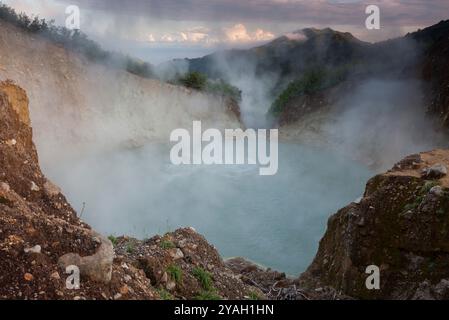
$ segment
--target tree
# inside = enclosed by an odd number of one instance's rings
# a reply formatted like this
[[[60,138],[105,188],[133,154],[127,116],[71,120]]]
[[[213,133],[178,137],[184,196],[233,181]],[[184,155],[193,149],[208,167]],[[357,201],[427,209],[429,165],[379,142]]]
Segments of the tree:
[[[180,83],[186,87],[198,90],[203,90],[207,84],[207,80],[206,76],[198,72],[190,72],[180,79]]]

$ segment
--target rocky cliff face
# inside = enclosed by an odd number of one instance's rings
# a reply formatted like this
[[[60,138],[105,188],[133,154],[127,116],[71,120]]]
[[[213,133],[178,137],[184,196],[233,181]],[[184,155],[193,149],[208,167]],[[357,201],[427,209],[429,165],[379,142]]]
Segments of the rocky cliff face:
[[[344,294],[359,299],[377,298],[388,299],[445,299],[449,297],[449,255],[449,178],[446,173],[449,162],[449,152],[445,150],[437,150],[407,157],[388,172],[377,176],[369,181],[363,199],[344,208],[329,219],[327,231],[320,243],[319,251],[313,263],[300,279],[301,286],[308,288],[316,288],[331,287]],[[380,290],[368,290],[365,283],[368,276],[365,269],[372,264],[380,268]]]
[[[244,299],[254,295],[264,296],[259,290],[243,283],[236,274],[226,267],[215,249],[193,230],[187,229],[143,242],[126,238],[113,243],[83,223],[57,187],[43,175],[39,167],[38,156],[33,142],[28,109],[28,99],[24,90],[10,82],[0,82],[0,271],[0,298],[7,299],[137,299],[180,298],[206,298],[215,297]],[[79,267],[81,274],[81,288],[77,290],[67,289],[65,268],[72,265]]]
[[[24,91],[10,82],[0,82],[0,235],[0,268],[2,272],[0,279],[0,297],[11,299],[69,299],[86,297],[99,298],[113,296],[123,284],[121,279],[125,272],[112,264],[112,255],[98,259],[98,254],[102,254],[105,246],[111,246],[110,241],[98,235],[78,219],[74,211],[56,186],[43,175],[39,167],[37,152],[33,143],[28,108],[28,99]],[[83,284],[81,290],[67,290],[65,284],[66,276],[60,258],[67,254],[92,258],[89,264],[80,265]],[[132,283],[136,287],[134,296],[142,298],[154,297],[152,290],[142,282],[147,280],[136,271]],[[105,273],[98,272],[97,266],[103,266]],[[107,286],[104,282],[111,282]]]
[[[447,31],[449,28],[449,21],[443,21],[438,24],[424,31],[420,34],[414,35],[419,39],[432,43],[426,54],[424,63],[422,69],[423,78],[431,83],[428,92],[428,98],[430,102],[428,106],[428,111],[438,116],[441,120],[442,125],[449,128],[449,65],[447,62],[447,58],[449,55],[449,35]]]

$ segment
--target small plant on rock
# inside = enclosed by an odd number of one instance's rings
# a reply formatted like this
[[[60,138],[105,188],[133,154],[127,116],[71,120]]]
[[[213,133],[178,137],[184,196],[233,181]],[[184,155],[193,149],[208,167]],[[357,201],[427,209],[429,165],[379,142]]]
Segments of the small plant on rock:
[[[131,254],[135,252],[135,244],[130,242],[129,244],[128,242],[126,249],[127,253]]]
[[[249,294],[249,300],[261,300],[260,296],[255,292],[253,291],[252,290]]]
[[[195,267],[192,272],[193,276],[198,280],[203,289],[209,291],[213,289],[213,283],[211,274],[200,267]]]
[[[159,297],[160,295],[161,300],[174,300],[173,294],[172,296],[169,292],[164,289],[159,289],[158,291]]]
[[[217,300],[222,300],[222,297],[215,292],[215,290],[211,290],[213,291],[201,291],[195,298],[195,300],[204,300],[208,301]]]
[[[167,273],[170,277],[173,280],[178,284],[182,283],[182,277],[183,275],[182,270],[179,266],[175,265],[170,265],[167,269],[166,271]]]
[[[118,241],[118,240],[115,236],[111,235],[107,238],[110,240],[114,247],[117,245]]]
[[[161,248],[165,250],[167,250],[171,249],[176,248],[175,244],[171,241],[169,240],[163,239],[160,244]]]
[[[216,291],[216,290],[213,285],[213,282],[211,274],[200,267],[195,267],[192,272],[193,276],[197,279],[203,289],[195,298],[197,300],[221,300],[222,298]]]

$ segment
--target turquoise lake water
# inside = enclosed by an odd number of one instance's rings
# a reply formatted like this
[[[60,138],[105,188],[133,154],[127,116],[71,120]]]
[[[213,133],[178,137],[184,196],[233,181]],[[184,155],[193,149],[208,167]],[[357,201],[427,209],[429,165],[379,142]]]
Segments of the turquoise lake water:
[[[140,149],[84,157],[70,163],[64,162],[59,166],[45,168],[46,174],[62,187],[64,193],[77,211],[81,212],[83,207],[82,219],[106,235],[128,235],[140,238],[146,238],[182,227],[193,227],[207,238],[224,257],[242,256],[265,266],[294,275],[302,273],[311,262],[317,250],[319,241],[323,235],[330,215],[362,195],[366,181],[374,174],[368,168],[333,153],[293,144],[279,144],[279,170],[276,176],[259,176],[259,166],[175,166],[170,163],[168,146],[150,145]]]

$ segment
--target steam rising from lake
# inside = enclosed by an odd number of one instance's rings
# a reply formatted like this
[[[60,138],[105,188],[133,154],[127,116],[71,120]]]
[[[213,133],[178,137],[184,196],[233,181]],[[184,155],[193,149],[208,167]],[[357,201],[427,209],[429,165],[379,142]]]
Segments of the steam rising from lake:
[[[55,166],[44,168],[48,176],[58,182],[71,203],[80,212],[85,202],[85,209],[81,218],[104,234],[127,235],[144,238],[174,230],[180,227],[192,226],[218,248],[223,257],[242,256],[264,265],[295,275],[305,270],[315,254],[329,216],[343,206],[361,196],[367,179],[373,174],[360,165],[326,152],[291,144],[280,144],[279,171],[277,175],[267,177],[259,176],[258,166],[173,166],[169,159],[169,145],[152,144],[140,149],[91,155]]]

